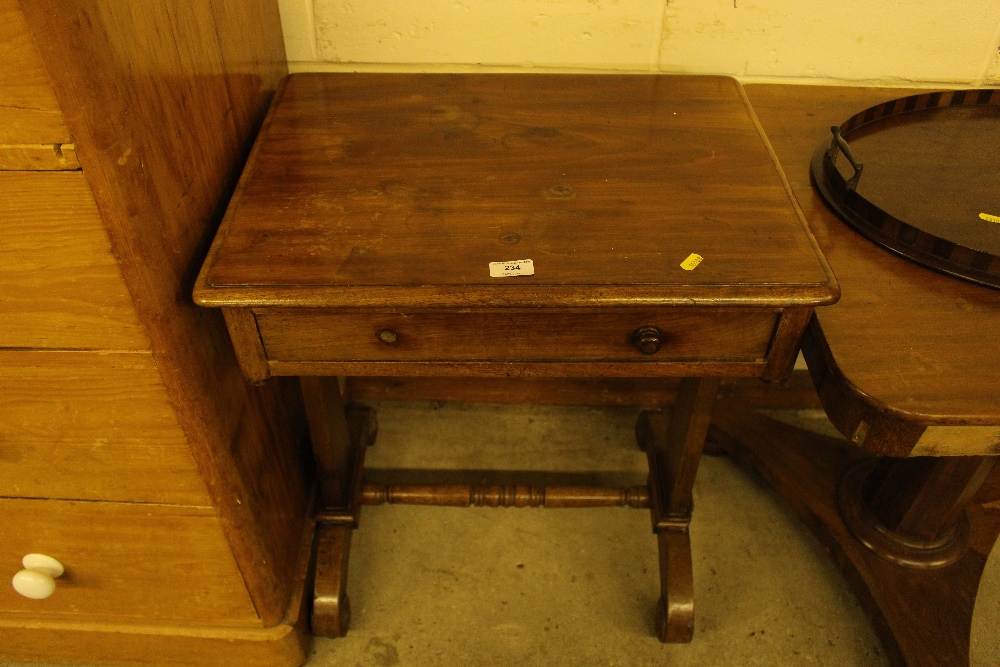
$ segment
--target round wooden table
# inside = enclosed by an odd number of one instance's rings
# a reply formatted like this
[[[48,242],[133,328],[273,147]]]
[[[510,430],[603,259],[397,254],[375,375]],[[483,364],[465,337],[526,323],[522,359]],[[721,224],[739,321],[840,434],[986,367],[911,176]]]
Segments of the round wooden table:
[[[716,410],[712,435],[731,455],[755,466],[793,506],[830,548],[880,636],[892,663],[902,665],[968,665],[971,616],[982,571],[1000,529],[1000,468],[992,469],[1000,444],[1000,291],[942,275],[892,254],[859,235],[829,211],[809,181],[810,156],[833,124],[881,101],[927,92],[894,89],[753,85],[747,94],[782,164],[800,204],[843,289],[841,302],[817,311],[803,340],[803,352],[826,415],[849,442],[804,431],[743,409]]]

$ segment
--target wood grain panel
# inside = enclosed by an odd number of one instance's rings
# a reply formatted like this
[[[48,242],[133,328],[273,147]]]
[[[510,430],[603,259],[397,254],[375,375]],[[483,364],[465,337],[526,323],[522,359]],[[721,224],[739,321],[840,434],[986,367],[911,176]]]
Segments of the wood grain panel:
[[[676,400],[677,378],[466,378],[348,377],[346,384],[349,401],[408,400],[489,403],[528,403],[549,405],[626,406],[648,409],[668,408]],[[807,371],[796,371],[782,384],[766,384],[756,379],[724,381],[719,390],[720,396],[738,398],[755,407],[777,409],[817,409],[821,407]]]
[[[0,496],[132,501],[208,505],[212,504],[162,384],[150,354],[100,354],[85,352],[0,351],[0,477]]]
[[[223,313],[231,339],[232,339],[239,363],[245,377],[255,384],[259,384],[269,377],[266,354],[258,331],[256,319],[249,309],[224,308]]]
[[[323,75],[291,75],[262,135],[198,285],[196,297],[203,305],[457,306],[616,305],[683,303],[821,304],[836,300],[836,284],[818,255],[735,81],[722,77],[496,75]],[[533,259],[535,274],[511,279],[490,278],[490,261]],[[679,266],[691,252],[706,257],[694,272]]]
[[[257,128],[237,122],[236,117],[256,118],[285,68],[272,62],[283,36],[274,24],[234,18],[241,3],[220,4],[207,0],[173,3],[124,3],[113,0],[34,0],[23,7],[33,35],[47,35],[39,46],[76,141],[77,150],[142,322],[146,322],[155,360],[252,597],[265,625],[276,625],[285,615],[295,582],[296,557],[306,513],[308,490],[299,443],[304,441],[303,430],[284,401],[282,382],[253,389],[241,375],[221,315],[194,307],[189,297],[197,271]],[[227,85],[229,69],[260,78],[259,88]]]
[[[773,311],[749,309],[638,309],[591,311],[565,309],[557,311],[515,309],[457,312],[364,310],[350,311],[291,309],[267,309],[259,311],[256,319],[269,361],[632,361],[636,363],[689,360],[753,360],[765,358],[779,315]],[[653,355],[642,355],[631,342],[632,333],[643,326],[654,326],[662,333],[662,348]],[[390,345],[378,339],[380,331],[392,332],[396,338]]]
[[[222,626],[256,626],[260,624],[213,509],[176,506],[13,499],[0,499],[0,548],[10,577],[19,569],[19,558],[28,553],[45,553],[62,562],[67,573],[58,579],[56,592],[47,600],[30,600],[19,595],[9,586],[0,586],[0,613],[30,617],[39,615],[77,619],[144,619],[161,622],[200,621]]]
[[[75,170],[80,168],[73,144],[0,144],[0,171],[18,170],[27,171],[42,171]]]
[[[371,376],[394,377],[475,377],[504,378],[517,377],[614,378],[635,377],[640,371],[643,377],[689,377],[693,376],[730,377],[745,377],[760,376],[767,366],[764,360],[719,362],[708,361],[618,362],[586,361],[551,362],[528,361],[524,362],[491,362],[467,361],[463,362],[375,361],[354,362],[348,361],[272,361],[267,364],[273,376]]]
[[[27,143],[67,143],[71,141],[68,131],[63,122],[61,111],[42,60],[29,32],[18,0],[0,0],[0,144]]]
[[[149,345],[129,296],[86,180],[81,173],[0,172],[0,336],[0,347],[147,350]]]
[[[768,352],[768,366],[762,378],[769,382],[778,382],[786,379],[792,371],[797,359],[803,335],[812,315],[813,309],[799,309],[791,308],[783,311],[773,338],[774,342]]]
[[[271,0],[212,0],[211,4],[230,98],[234,101],[233,108],[238,137],[253,137],[263,121],[271,99],[278,84],[287,74],[287,64],[283,39],[279,38],[282,32],[278,3]]]
[[[23,109],[0,105],[0,143],[11,145],[28,144],[38,144],[59,145],[72,143],[72,138],[65,126],[61,112],[47,111],[42,111],[31,109]]]
[[[71,664],[83,659],[92,664],[132,667],[216,667],[236,664],[242,667],[299,667],[310,657],[312,638],[309,634],[306,613],[299,618],[269,629],[253,630],[207,627],[66,622],[39,619],[30,621],[0,617],[0,659],[18,662]]]

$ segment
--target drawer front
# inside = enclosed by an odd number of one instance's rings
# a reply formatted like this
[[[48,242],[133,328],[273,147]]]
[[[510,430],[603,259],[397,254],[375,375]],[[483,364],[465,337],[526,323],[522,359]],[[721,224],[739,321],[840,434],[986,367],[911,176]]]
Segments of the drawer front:
[[[22,351],[0,350],[0,461],[0,496],[126,501],[208,505],[212,504],[162,384],[152,357],[148,353],[124,354],[100,354],[87,352]]]
[[[426,311],[270,309],[257,313],[257,321],[267,358],[273,361],[571,361],[589,362],[744,361],[764,359],[774,332],[779,312],[750,309],[663,308],[618,310],[544,310],[516,309],[472,311]],[[647,326],[657,329],[661,349],[651,355],[640,352],[634,341],[634,333]]]
[[[40,55],[29,32],[18,0],[0,0],[0,144],[58,144],[70,142],[70,138],[47,72]],[[3,151],[0,146],[0,158]]]
[[[42,173],[32,172],[0,172],[0,340],[0,347],[80,349],[148,350],[149,342],[141,327],[86,179],[81,172]]]
[[[41,616],[77,620],[148,620],[155,623],[199,621],[219,625],[260,627],[259,621],[213,509],[154,505],[14,499],[0,499],[0,560],[4,584],[0,585],[0,613],[7,615]],[[56,590],[48,599],[36,600],[23,597],[12,588],[10,580],[21,567],[21,558],[28,553],[43,553],[60,561],[67,572],[56,580]]]

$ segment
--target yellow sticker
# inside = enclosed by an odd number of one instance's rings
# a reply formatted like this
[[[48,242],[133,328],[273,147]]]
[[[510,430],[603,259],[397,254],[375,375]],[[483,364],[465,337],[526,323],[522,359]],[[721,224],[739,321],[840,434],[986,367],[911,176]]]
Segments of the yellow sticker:
[[[1000,223],[1000,216],[992,215],[985,213],[980,213],[979,216],[982,219],[986,221],[996,223]]]
[[[704,258],[698,254],[692,253],[680,264],[680,267],[684,269],[689,271],[694,269],[702,262]]]

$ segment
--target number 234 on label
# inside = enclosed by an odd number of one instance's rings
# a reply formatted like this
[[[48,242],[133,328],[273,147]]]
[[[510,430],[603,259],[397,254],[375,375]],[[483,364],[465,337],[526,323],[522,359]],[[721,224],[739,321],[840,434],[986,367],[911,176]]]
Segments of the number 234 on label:
[[[529,276],[534,274],[533,260],[529,259],[517,260],[497,262],[490,262],[489,267],[490,277],[496,277]]]

